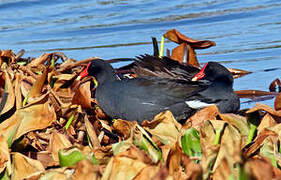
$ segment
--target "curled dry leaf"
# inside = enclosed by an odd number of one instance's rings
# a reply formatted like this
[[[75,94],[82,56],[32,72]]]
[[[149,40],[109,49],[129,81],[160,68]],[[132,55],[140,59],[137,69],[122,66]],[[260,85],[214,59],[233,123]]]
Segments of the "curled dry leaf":
[[[14,115],[0,124],[0,132],[7,138],[9,146],[15,140],[22,136],[22,135],[34,130],[43,129],[49,126],[54,122],[56,121],[56,115],[53,108],[49,106],[48,102],[43,104],[37,104],[24,108],[17,110],[14,114]]]
[[[102,178],[105,179],[132,179],[135,177],[147,166],[143,160],[143,152],[132,146],[131,147],[128,151],[120,153],[116,156],[113,156],[110,161],[107,165],[104,173]]]
[[[77,104],[83,106],[81,107],[87,109],[91,110],[92,108],[91,102],[92,102],[90,87],[90,81],[87,81],[79,86],[75,89],[75,93],[72,100],[72,104]]]
[[[273,92],[262,91],[258,90],[239,90],[234,92],[241,98],[253,98],[262,96],[271,98],[275,96],[276,96],[277,93]]]
[[[202,150],[202,159],[201,163],[203,170],[203,178],[206,179],[208,178],[211,172],[210,166],[211,167],[214,163],[216,158],[219,150],[219,148],[218,146],[214,146],[215,137],[216,137],[214,128],[209,120],[205,120],[200,127],[200,142]]]
[[[9,64],[10,63],[14,63],[16,59],[15,55],[12,50],[2,50],[4,51],[0,51],[0,60],[1,66],[3,62],[5,62]]]
[[[5,91],[8,95],[7,99],[6,100],[3,108],[0,114],[1,115],[5,114],[6,113],[12,109],[15,105],[15,97],[14,88],[12,84],[12,82],[10,78],[9,74],[5,69],[4,73],[5,77]]]
[[[180,62],[187,63],[196,67],[200,67],[199,63],[197,59],[195,50],[189,45],[185,43],[183,43],[181,44],[172,50],[172,53],[171,58]]]
[[[277,111],[281,110],[281,93],[279,93],[276,97],[275,101],[274,102],[274,107],[276,111]]]
[[[265,139],[270,136],[274,136],[276,137],[279,135],[273,131],[268,129],[265,129],[259,134],[258,135],[254,141],[254,143],[249,146],[251,147],[245,148],[245,151],[243,152],[244,156],[248,158],[249,157],[259,149],[262,145]]]
[[[280,93],[281,89],[281,82],[279,78],[278,78],[274,80],[273,80],[270,85],[269,88],[270,92],[277,92],[277,86]]]
[[[250,113],[257,111],[265,111],[269,113],[274,116],[275,120],[278,122],[280,121],[281,113],[281,111],[276,111],[269,106],[264,104],[257,103],[254,108],[251,109],[246,112],[247,113],[249,114]]]
[[[275,168],[270,162],[270,161],[264,158],[253,158],[246,162],[245,166],[245,170],[248,175],[250,175],[249,179],[255,179],[259,180],[270,179],[276,179],[280,178],[281,174],[281,173],[280,169]]]
[[[7,169],[8,175],[11,175],[12,172],[11,167],[11,163],[9,151],[8,145],[6,139],[2,134],[0,137],[0,173],[2,173],[5,169],[6,167]]]
[[[234,78],[238,78],[246,75],[252,73],[252,72],[244,70],[232,68],[228,68],[228,70],[232,73],[233,77]]]
[[[44,84],[45,81],[47,76],[47,71],[45,66],[40,66],[40,70],[42,67],[43,72],[35,82],[32,87],[29,93],[29,97],[32,98],[38,97],[41,94]]]
[[[136,122],[131,122],[120,119],[118,119],[114,121],[113,126],[113,131],[114,131],[118,134],[124,139],[128,139],[129,138],[131,134],[131,130],[136,124]]]
[[[44,64],[44,62],[46,62],[49,58],[50,60],[50,58],[52,54],[50,53],[46,53],[37,58],[33,60],[27,65],[29,68],[34,67],[36,67],[42,64]]]
[[[86,159],[84,160],[82,160],[76,164],[75,171],[72,176],[72,179],[74,180],[78,180],[93,179],[101,179],[102,175],[102,173],[99,167],[98,166],[94,166],[92,162],[90,160]]]
[[[217,115],[219,115],[219,111],[216,105],[214,105],[205,108],[199,111],[198,111],[186,121],[186,123],[191,122],[193,127],[198,130],[203,122],[207,120],[215,120]]]
[[[175,29],[172,29],[168,31],[164,34],[164,37],[174,42],[179,44],[183,43],[187,43],[188,44],[194,49],[203,49],[211,47],[216,45],[215,42],[207,40],[197,40],[187,37],[179,32]]]
[[[91,142],[90,142],[93,147],[95,148],[99,148],[101,147],[100,142],[98,138],[95,130],[93,126],[90,122],[87,115],[86,115],[84,119],[85,120],[85,124],[86,130],[87,132]]]
[[[161,113],[160,113],[154,117],[154,120],[150,122],[146,121],[145,120],[142,124],[144,128],[145,129],[151,134],[154,136],[164,144],[174,144],[177,140],[178,135],[181,128],[181,126],[174,118],[171,112],[170,111],[166,111]]]
[[[40,161],[34,160],[23,155],[19,153],[15,153],[13,156],[13,168],[12,179],[17,180],[25,179],[34,175],[38,175],[44,171],[45,170],[43,166]]]
[[[60,133],[55,132],[53,133],[52,134],[49,142],[48,151],[52,153],[53,160],[58,163],[57,164],[58,166],[59,160],[58,153],[60,149],[62,149],[67,148],[72,146],[72,144],[65,135]]]

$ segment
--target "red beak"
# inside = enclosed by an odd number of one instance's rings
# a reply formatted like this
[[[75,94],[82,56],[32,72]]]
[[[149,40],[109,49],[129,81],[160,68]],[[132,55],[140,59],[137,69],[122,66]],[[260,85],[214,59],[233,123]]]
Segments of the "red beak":
[[[90,65],[90,62],[89,62],[86,68],[82,71],[78,77],[80,78],[78,79],[81,79],[87,76],[88,76],[88,69]]]
[[[192,81],[197,81],[201,79],[205,76],[205,73],[204,72],[206,67],[208,63],[206,63],[202,69],[201,68],[200,72],[197,73],[192,79]]]

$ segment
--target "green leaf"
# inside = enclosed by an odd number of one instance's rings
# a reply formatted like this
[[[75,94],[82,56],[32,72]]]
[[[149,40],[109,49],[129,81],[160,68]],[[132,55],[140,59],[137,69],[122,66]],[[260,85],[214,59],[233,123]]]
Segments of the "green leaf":
[[[202,155],[202,150],[201,150],[199,134],[197,130],[193,128],[189,129],[187,129],[184,133],[181,139],[182,147],[184,153],[190,156],[197,157],[201,157]]]
[[[93,153],[90,157],[90,159],[94,165],[99,165],[99,163],[97,159],[95,157]]]
[[[7,167],[6,170],[1,173],[0,176],[0,180],[10,180],[7,170]]]
[[[86,159],[85,155],[80,152],[77,148],[73,148],[73,149],[67,151],[59,150],[59,158],[60,166],[62,167],[66,166],[67,167],[74,165],[80,161],[81,160],[82,160]]]

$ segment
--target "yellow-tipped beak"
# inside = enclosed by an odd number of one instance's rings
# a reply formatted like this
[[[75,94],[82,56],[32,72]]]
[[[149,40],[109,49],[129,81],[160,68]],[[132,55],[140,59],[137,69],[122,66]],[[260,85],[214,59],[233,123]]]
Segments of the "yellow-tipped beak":
[[[196,76],[192,78],[191,81],[198,81],[198,78]]]
[[[81,76],[77,76],[76,80],[81,80],[82,77]]]

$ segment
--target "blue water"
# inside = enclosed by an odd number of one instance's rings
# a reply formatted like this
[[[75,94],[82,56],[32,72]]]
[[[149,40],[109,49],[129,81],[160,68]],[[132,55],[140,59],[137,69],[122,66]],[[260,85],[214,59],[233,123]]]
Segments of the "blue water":
[[[281,0],[247,0],[243,1],[233,0],[207,0],[187,1],[179,0],[175,1],[145,0],[77,1],[71,0],[65,1],[25,0],[0,0],[0,49],[11,49],[16,52],[22,49],[26,50],[24,57],[32,56],[36,57],[46,52],[62,51],[69,57],[79,60],[93,56],[98,56],[105,59],[120,57],[132,57],[146,53],[152,53],[151,37],[155,36],[160,40],[162,34],[174,27],[187,36],[200,40],[207,39],[217,42],[217,46],[207,49],[197,51],[199,61],[203,63],[210,61],[218,61],[229,67],[248,70],[254,73],[235,80],[234,90],[249,89],[267,90],[271,81],[280,77],[281,71],[280,67],[281,55]],[[166,43],[165,48],[172,49],[176,45],[172,43]],[[272,106],[273,100],[263,101]],[[273,71],[264,71],[272,68],[278,68]],[[244,107],[250,106],[244,103]],[[121,66],[121,63],[114,66]]]

